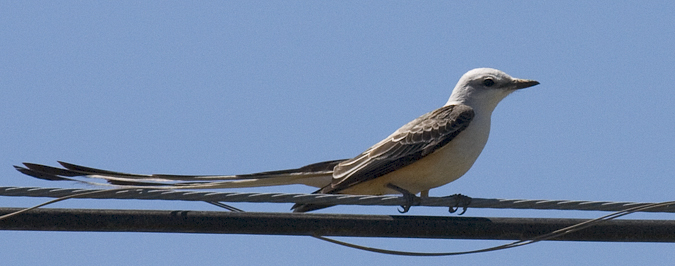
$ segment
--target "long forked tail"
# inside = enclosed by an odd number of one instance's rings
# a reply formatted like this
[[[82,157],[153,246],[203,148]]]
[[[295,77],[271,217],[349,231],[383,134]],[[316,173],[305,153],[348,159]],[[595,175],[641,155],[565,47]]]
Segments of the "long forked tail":
[[[299,168],[240,175],[174,175],[158,174],[146,175],[117,172],[87,167],[63,162],[58,162],[63,168],[31,163],[25,163],[21,166],[14,166],[16,170],[27,175],[42,179],[56,181],[75,181],[89,184],[172,189],[206,189],[229,188],[255,187],[280,185],[301,184],[321,188],[331,183],[333,167],[344,160],[333,160],[308,165]],[[93,179],[78,179],[77,177],[102,179],[106,182],[98,182]]]

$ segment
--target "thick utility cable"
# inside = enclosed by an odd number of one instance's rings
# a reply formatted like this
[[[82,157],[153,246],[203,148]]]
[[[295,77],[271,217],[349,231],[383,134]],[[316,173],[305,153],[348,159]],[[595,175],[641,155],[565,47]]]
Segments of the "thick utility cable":
[[[253,202],[286,203],[345,205],[374,205],[397,206],[405,204],[405,199],[397,195],[379,196],[357,195],[309,194],[271,193],[248,193],[174,190],[141,189],[137,188],[99,189],[72,189],[28,187],[0,187],[0,196],[47,197],[56,198],[65,197],[99,199],[134,199],[157,200],[203,201],[212,202]],[[527,209],[575,210],[620,211],[633,207],[646,206],[651,203],[591,201],[500,199],[473,198],[468,207],[473,208]],[[453,196],[446,197],[430,197],[421,199],[419,206],[434,206],[451,207],[457,204]],[[675,204],[642,210],[646,212],[675,212]]]
[[[569,234],[584,229],[602,222],[605,222],[635,212],[658,208],[668,207],[675,204],[675,202],[662,202],[664,203],[641,204],[595,219],[585,221],[532,238],[513,242],[508,244],[482,249],[459,252],[445,252],[441,253],[429,252],[413,252],[389,250],[362,246],[344,242],[328,238],[315,234],[311,234],[313,237],[336,244],[358,249],[385,254],[413,256],[439,256],[458,255],[487,252],[516,247],[554,238]],[[92,195],[109,192],[104,190],[91,190],[67,195],[33,207],[16,211],[12,211],[8,214],[0,216],[0,220],[8,218],[32,209],[62,200],[81,196]],[[217,206],[222,207],[235,212],[243,212],[243,211],[218,202],[208,202]],[[117,191],[124,191],[124,189],[114,189]],[[27,224],[34,224],[33,221]],[[25,225],[27,223],[20,223]]]

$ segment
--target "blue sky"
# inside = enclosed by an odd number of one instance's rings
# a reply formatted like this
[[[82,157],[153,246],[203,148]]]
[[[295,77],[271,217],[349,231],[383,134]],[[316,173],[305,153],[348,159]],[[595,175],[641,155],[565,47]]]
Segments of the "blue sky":
[[[675,161],[675,75],[675,5],[671,2],[608,2],[518,1],[408,2],[396,1],[216,2],[120,1],[104,2],[0,1],[0,123],[0,186],[79,187],[70,183],[56,183],[33,179],[16,172],[11,166],[25,161],[55,165],[56,160],[125,172],[191,174],[236,174],[298,167],[312,162],[352,157],[414,118],[443,105],[461,74],[475,67],[494,67],[515,77],[539,80],[541,85],[509,95],[494,112],[490,141],[473,168],[461,179],[431,191],[432,197],[458,193],[485,198],[561,199],[653,202],[673,200]],[[637,265],[664,265],[675,260],[672,243],[634,243],[545,242],[510,250],[454,257],[424,258],[381,255],[340,247],[308,237],[134,233],[4,232],[0,232],[0,255],[6,264],[113,265],[231,264],[244,265],[277,264],[367,265],[380,264],[469,265],[567,265],[574,264]],[[345,239],[357,243],[395,249],[442,252],[481,248],[504,243],[497,240]],[[72,200],[52,205],[61,208],[111,208],[122,209],[219,210],[209,204],[174,202],[119,200]],[[464,216],[594,218],[605,212],[470,210]],[[322,212],[345,213],[399,214],[394,207],[334,207]],[[291,204],[234,204],[248,211],[287,212]],[[32,206],[47,199],[0,197],[0,207]],[[310,187],[288,186],[236,191],[310,193]],[[444,208],[412,208],[410,215],[449,215]],[[672,214],[636,214],[625,218],[672,219]]]

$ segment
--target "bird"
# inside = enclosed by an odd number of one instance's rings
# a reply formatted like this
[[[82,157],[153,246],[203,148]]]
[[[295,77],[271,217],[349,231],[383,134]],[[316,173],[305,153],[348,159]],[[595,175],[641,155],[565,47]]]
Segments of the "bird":
[[[175,189],[214,189],[302,184],[319,188],[314,193],[325,194],[383,195],[388,194],[401,194],[406,198],[405,213],[420,197],[428,197],[429,190],[449,183],[461,177],[472,167],[487,143],[491,124],[491,116],[498,103],[513,92],[540,84],[534,80],[514,78],[502,71],[491,68],[476,68],[465,73],[458,81],[445,105],[407,123],[379,142],[352,158],[320,162],[292,169],[237,175],[204,175],[134,174],[97,169],[59,161],[62,168],[26,162],[21,166],[14,166],[20,173],[47,180],[65,180],[107,185]],[[291,208],[295,212],[306,212],[332,206],[323,204],[296,204]],[[99,178],[107,182],[84,181],[74,177]]]

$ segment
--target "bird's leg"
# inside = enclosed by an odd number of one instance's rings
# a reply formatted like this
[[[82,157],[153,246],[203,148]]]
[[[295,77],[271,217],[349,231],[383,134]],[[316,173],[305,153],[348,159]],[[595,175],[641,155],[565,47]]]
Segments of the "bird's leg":
[[[460,207],[464,210],[458,215],[461,215],[465,213],[472,200],[472,198],[461,194],[456,194],[449,196],[451,197],[455,200],[455,204],[454,206],[449,208],[449,213],[455,213]]]
[[[399,213],[404,213],[408,212],[411,206],[415,205],[419,205],[420,201],[420,198],[415,195],[407,190],[397,186],[390,183],[388,183],[386,188],[390,188],[402,194],[406,201],[405,205],[400,206],[404,209],[403,210],[399,210]]]

